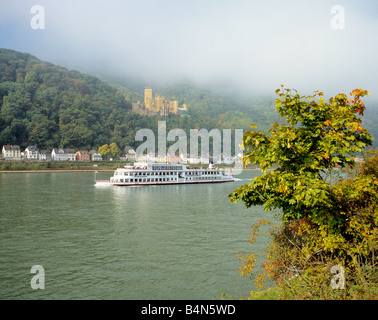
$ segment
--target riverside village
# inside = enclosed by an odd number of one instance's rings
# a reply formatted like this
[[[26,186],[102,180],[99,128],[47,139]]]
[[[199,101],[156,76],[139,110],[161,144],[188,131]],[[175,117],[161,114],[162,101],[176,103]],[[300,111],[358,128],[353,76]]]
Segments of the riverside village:
[[[241,153],[234,156],[223,154],[218,154],[215,158],[209,154],[198,156],[188,156],[182,153],[173,155],[157,156],[152,152],[138,156],[136,150],[130,146],[126,146],[123,150],[120,150],[117,145],[113,143],[113,152],[104,152],[101,147],[97,150],[86,150],[67,148],[52,148],[51,150],[41,149],[35,145],[30,145],[23,149],[18,145],[7,144],[2,146],[0,158],[0,163],[6,161],[31,161],[35,162],[58,161],[98,162],[103,160],[127,162],[155,162],[185,164],[207,164],[210,162],[217,164],[231,164],[241,157]],[[132,112],[147,116],[159,115],[163,117],[168,117],[169,115],[180,116],[188,115],[188,106],[184,103],[180,109],[177,100],[171,101],[156,93],[154,98],[151,87],[145,87],[144,92],[144,99],[143,104],[139,101],[132,104]]]

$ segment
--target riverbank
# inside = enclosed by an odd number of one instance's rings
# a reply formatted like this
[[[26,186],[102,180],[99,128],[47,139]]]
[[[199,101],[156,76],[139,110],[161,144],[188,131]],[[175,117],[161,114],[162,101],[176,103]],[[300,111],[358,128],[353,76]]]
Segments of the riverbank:
[[[115,170],[113,169],[96,169],[98,170],[92,169],[60,169],[62,170],[56,169],[44,169],[42,170],[0,170],[0,173],[45,173],[49,172],[53,173],[66,172],[100,172],[98,171],[105,172],[112,172]]]
[[[122,162],[115,162],[109,161],[93,162],[65,161],[64,162],[44,161],[0,161],[0,173],[3,172],[9,173],[10,172],[54,172],[77,171],[113,171],[119,167],[125,166],[128,163]]]
[[[57,172],[100,172],[98,171],[105,172],[112,172],[117,169],[115,168],[106,168],[97,167],[93,168],[63,168],[62,169],[56,168],[35,169],[8,170],[0,170],[0,173],[30,173]],[[243,169],[243,171],[259,171],[259,169],[249,168],[245,168],[247,169]]]
[[[131,164],[123,162],[113,162],[109,161],[93,162],[79,162],[75,161],[67,162],[60,162],[46,161],[42,162],[24,161],[2,161],[0,164],[0,173],[35,172],[61,172],[84,171],[113,171],[120,167]],[[234,167],[230,165],[217,165],[217,167],[228,169],[233,169]],[[255,167],[243,168],[243,170],[250,171],[258,171],[259,169]],[[188,165],[189,168],[194,166],[199,167],[207,168],[207,165]]]

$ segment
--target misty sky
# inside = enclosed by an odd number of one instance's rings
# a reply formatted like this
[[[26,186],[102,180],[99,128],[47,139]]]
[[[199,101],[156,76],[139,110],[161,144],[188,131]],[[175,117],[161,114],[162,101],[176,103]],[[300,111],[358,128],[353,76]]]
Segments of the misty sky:
[[[227,82],[244,92],[259,93],[272,93],[282,83],[287,87],[296,88],[307,94],[317,89],[331,95],[340,92],[348,93],[353,89],[359,87],[366,89],[374,96],[378,97],[378,0],[349,1],[335,0],[320,1],[228,0],[113,0],[101,1],[67,0],[63,1],[21,0],[0,0],[0,47],[31,53],[41,59],[73,69],[96,73],[104,72],[126,77],[142,79],[146,82],[188,79],[204,83],[213,82]],[[32,5],[42,5],[45,10],[45,30],[33,30],[30,23],[34,14],[30,12]],[[344,29],[334,29],[330,22],[337,13],[330,13],[333,5],[341,5],[344,10]]]

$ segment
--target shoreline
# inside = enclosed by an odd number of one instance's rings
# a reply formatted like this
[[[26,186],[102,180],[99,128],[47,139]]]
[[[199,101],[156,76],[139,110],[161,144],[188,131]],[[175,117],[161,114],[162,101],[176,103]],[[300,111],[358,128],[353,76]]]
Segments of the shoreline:
[[[115,171],[112,169],[38,169],[34,170],[0,170],[0,174],[3,173],[46,173],[53,172],[51,173],[62,172],[100,172],[98,171],[106,172],[110,172]]]
[[[102,169],[98,168],[94,169],[63,169],[51,168],[53,169],[48,169],[22,170],[0,170],[0,174],[3,173],[47,173],[52,172],[50,173],[65,172],[101,172],[112,172],[116,170],[114,169]],[[259,171],[259,169],[249,168],[244,168],[246,169],[242,169],[242,171]]]

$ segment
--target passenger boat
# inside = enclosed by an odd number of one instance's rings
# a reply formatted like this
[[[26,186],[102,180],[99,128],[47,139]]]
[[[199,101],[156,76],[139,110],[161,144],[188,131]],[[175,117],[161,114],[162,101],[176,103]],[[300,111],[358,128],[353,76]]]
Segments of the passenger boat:
[[[113,176],[108,180],[95,180],[96,185],[130,186],[157,185],[186,184],[213,183],[231,182],[236,180],[235,179],[230,171],[227,175],[225,169],[216,168],[213,164],[209,164],[209,168],[189,168],[185,165],[177,164],[153,163],[135,163],[134,165],[116,169]]]

